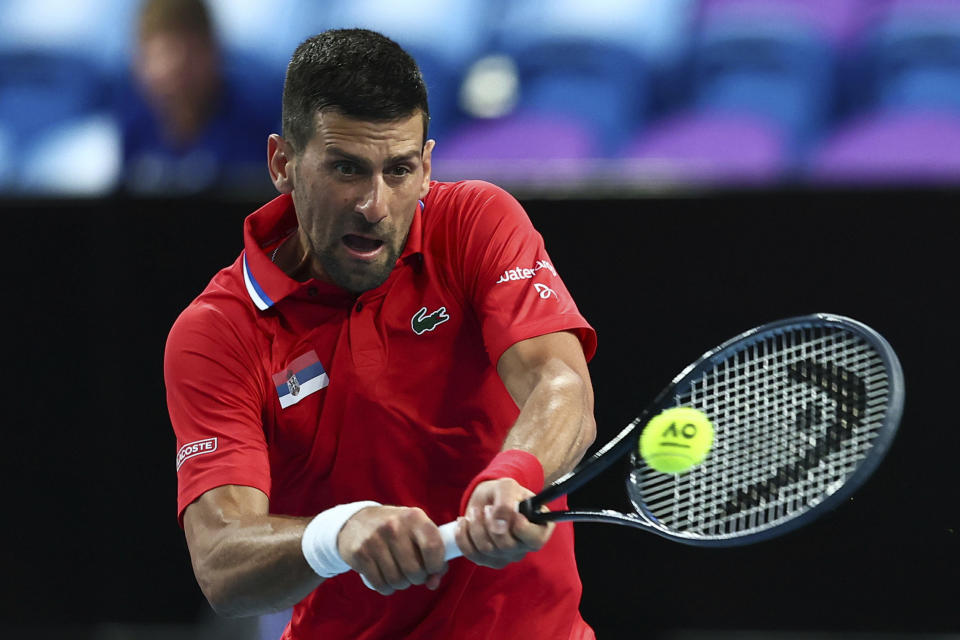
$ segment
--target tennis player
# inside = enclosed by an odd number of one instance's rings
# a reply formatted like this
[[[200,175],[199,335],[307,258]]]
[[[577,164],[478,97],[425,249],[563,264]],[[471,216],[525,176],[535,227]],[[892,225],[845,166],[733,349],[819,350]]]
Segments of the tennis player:
[[[504,191],[485,182],[432,182],[427,93],[415,61],[394,42],[374,32],[353,29],[327,31],[299,45],[289,64],[283,98],[283,134],[268,137],[268,170],[280,195],[245,219],[243,252],[180,314],[169,335],[164,358],[168,405],[177,440],[178,507],[197,581],[214,609],[227,616],[259,615],[296,605],[283,639],[316,638],[594,638],[578,611],[581,592],[570,525],[534,525],[517,511],[517,503],[575,466],[594,438],[593,395],[586,363],[596,348],[595,334],[579,312],[521,206]],[[438,525],[459,517],[456,540],[466,557],[445,563]]]

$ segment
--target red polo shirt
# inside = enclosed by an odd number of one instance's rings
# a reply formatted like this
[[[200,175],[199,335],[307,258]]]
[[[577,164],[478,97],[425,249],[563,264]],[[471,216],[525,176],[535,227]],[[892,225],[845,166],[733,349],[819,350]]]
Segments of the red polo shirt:
[[[178,514],[210,488],[230,484],[255,487],[269,496],[271,513],[308,517],[337,504],[367,499],[389,504],[421,507],[438,525],[456,518],[461,492],[499,450],[519,412],[495,371],[499,356],[516,341],[567,329],[577,334],[589,359],[595,350],[596,336],[575,305],[522,208],[509,194],[491,184],[474,182],[434,183],[415,214],[404,251],[386,282],[358,297],[324,281],[293,281],[271,262],[269,254],[297,225],[291,198],[282,195],[248,217],[244,229],[245,250],[233,265],[219,272],[176,321],[168,338],[165,361],[168,407],[177,438]],[[354,572],[327,580],[297,606],[284,638],[577,638],[593,636],[578,614],[581,587],[574,559],[572,526],[561,523],[545,548],[498,572],[455,559],[438,592],[415,586],[386,598],[366,588]]]

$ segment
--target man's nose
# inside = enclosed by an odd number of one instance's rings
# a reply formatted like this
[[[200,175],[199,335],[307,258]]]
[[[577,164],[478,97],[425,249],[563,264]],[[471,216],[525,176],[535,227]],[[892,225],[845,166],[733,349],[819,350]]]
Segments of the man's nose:
[[[369,183],[369,187],[366,192],[356,206],[356,211],[365,217],[367,222],[374,225],[388,215],[387,206],[387,187],[381,175],[374,175]]]

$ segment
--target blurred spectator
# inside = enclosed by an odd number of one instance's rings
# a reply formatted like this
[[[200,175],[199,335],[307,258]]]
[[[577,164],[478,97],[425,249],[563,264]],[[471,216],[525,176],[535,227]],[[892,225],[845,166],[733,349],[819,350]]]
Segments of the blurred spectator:
[[[137,43],[133,68],[134,82],[120,91],[119,116],[123,139],[123,190],[134,195],[185,195],[206,192],[246,191],[271,188],[265,164],[267,135],[279,130],[279,90],[272,82],[282,83],[282,69],[275,73],[237,54],[221,50],[208,11],[202,0],[146,0],[142,6],[137,26]]]

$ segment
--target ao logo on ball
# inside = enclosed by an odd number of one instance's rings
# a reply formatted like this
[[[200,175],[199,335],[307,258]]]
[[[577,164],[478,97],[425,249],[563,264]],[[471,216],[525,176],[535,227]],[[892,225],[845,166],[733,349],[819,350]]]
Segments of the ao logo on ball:
[[[710,450],[714,437],[713,427],[708,417],[701,411],[688,407],[677,407],[663,411],[648,422],[640,438],[640,453],[645,462],[652,468],[660,472],[676,474],[685,472],[704,461]]]

